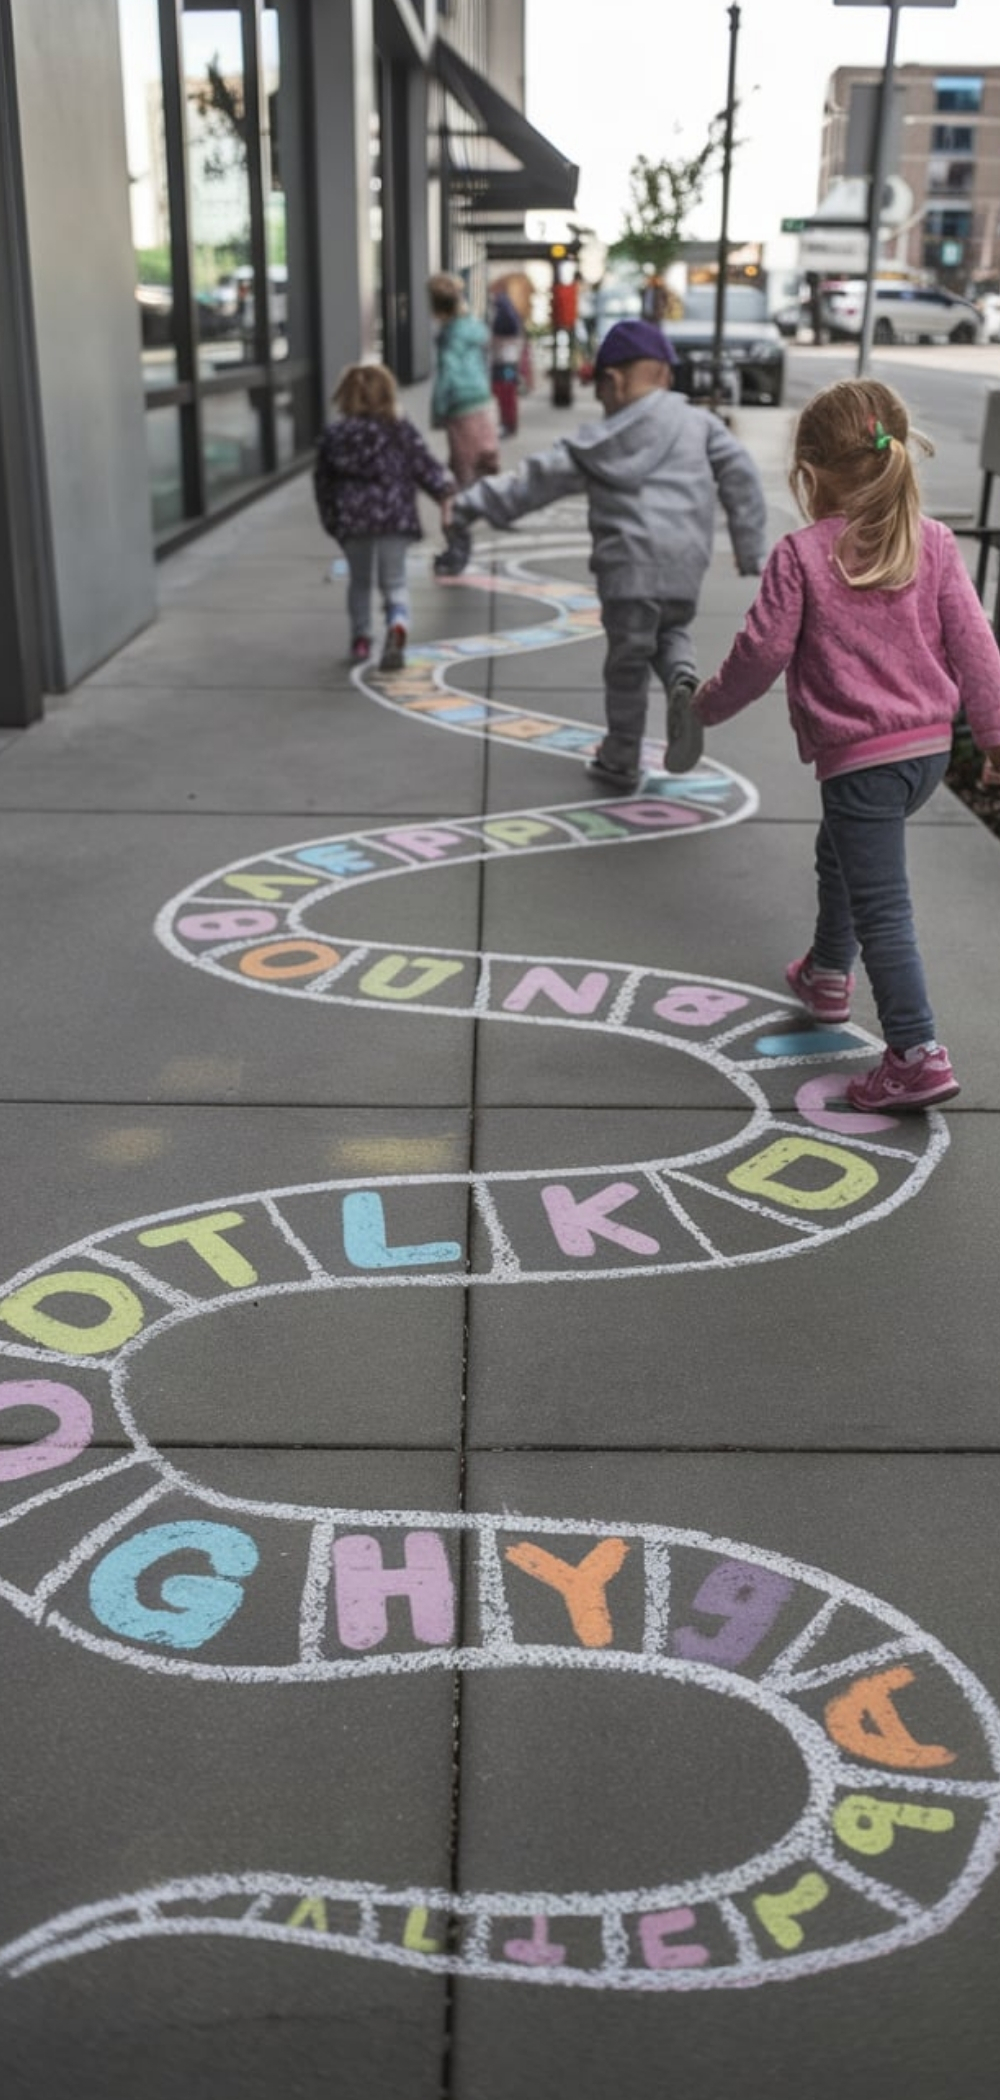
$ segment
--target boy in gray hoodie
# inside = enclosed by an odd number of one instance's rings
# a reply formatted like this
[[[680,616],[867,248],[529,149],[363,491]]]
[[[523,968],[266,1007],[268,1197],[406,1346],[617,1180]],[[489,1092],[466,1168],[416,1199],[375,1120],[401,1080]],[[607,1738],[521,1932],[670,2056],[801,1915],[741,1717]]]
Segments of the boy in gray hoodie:
[[[689,629],[712,554],[716,490],[724,506],[739,573],[758,574],[764,566],[766,516],[763,489],[753,460],[719,418],[670,393],[670,371],[677,358],[659,326],[634,319],[612,326],[596,353],[595,381],[605,419],[523,461],[516,470],[478,480],[455,499],[448,549],[435,565],[439,574],[460,574],[470,556],[470,523],[482,517],[498,528],[573,493],[587,494],[592,560],[608,647],[604,666],[607,733],[587,770],[602,782],[627,790],[638,784],[651,668],[667,693],[667,770],[683,773],[699,762],[703,731],[689,704],[699,681]]]

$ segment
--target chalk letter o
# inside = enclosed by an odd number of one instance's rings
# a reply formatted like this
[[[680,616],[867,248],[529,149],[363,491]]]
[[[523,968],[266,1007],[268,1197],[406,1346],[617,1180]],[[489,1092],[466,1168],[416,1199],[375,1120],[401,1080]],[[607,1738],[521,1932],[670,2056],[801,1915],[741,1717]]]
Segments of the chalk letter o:
[[[97,1355],[120,1346],[141,1330],[145,1316],[141,1300],[123,1281],[114,1276],[84,1271],[50,1272],[33,1279],[0,1303],[0,1319],[20,1336],[49,1348],[75,1355]],[[106,1317],[95,1325],[81,1326],[45,1313],[40,1307],[45,1299],[64,1294],[91,1297],[104,1301]]]
[[[31,1443],[0,1451],[0,1481],[19,1479],[35,1473],[67,1465],[78,1457],[90,1442],[93,1432],[92,1412],[87,1400],[75,1389],[63,1384],[43,1379],[20,1380],[0,1383],[0,1411],[22,1407],[42,1408],[56,1417],[56,1426],[51,1432]]]

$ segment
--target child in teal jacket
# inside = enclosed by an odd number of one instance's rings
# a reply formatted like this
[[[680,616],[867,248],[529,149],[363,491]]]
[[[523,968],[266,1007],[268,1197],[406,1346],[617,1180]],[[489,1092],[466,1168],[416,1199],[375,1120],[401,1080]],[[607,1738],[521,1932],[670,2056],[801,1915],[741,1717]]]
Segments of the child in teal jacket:
[[[450,467],[459,488],[469,487],[481,475],[499,471],[499,457],[496,418],[488,367],[489,337],[485,325],[466,311],[460,279],[444,274],[431,277],[429,288],[432,314],[440,323],[431,407],[432,427],[444,429],[448,442]]]

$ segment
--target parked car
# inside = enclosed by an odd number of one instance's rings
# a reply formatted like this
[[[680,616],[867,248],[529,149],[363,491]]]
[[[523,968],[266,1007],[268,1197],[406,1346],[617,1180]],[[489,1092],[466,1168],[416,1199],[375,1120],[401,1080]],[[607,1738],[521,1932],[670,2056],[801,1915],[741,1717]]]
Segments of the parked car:
[[[977,303],[984,325],[985,340],[989,342],[1000,342],[1000,293],[988,293],[981,296]]]
[[[640,317],[641,311],[641,293],[637,285],[629,281],[615,279],[608,276],[593,294],[594,347],[596,348],[612,326],[621,320]]]
[[[904,280],[876,279],[874,289],[873,341],[884,344],[911,339],[923,342],[941,338],[958,344],[982,341],[984,321],[974,304],[939,286],[919,285]],[[854,338],[861,334],[866,280],[856,279],[827,284],[821,294],[824,321],[834,341]]]
[[[173,295],[172,286],[137,284],[136,298],[140,321],[142,346],[146,348],[170,346],[174,340]],[[203,341],[214,340],[233,333],[233,322],[221,312],[209,293],[197,293],[195,300],[195,316],[198,338]]]
[[[808,306],[797,298],[773,312],[771,318],[782,337],[789,338],[795,337],[804,320],[808,320]]]
[[[766,294],[750,284],[729,284],[726,288],[722,350],[721,393],[725,396],[744,404],[779,406],[783,396],[785,352],[780,330],[768,316]],[[666,323],[664,328],[680,359],[673,376],[674,387],[695,399],[713,392],[713,350],[715,330],[716,293],[714,284],[692,287],[683,296],[683,317]]]
[[[270,328],[272,335],[282,332],[287,327],[288,298],[287,268],[283,265],[271,265],[268,269],[269,311]],[[245,336],[253,335],[256,325],[254,270],[248,266],[241,266],[233,273],[237,289],[239,328]]]

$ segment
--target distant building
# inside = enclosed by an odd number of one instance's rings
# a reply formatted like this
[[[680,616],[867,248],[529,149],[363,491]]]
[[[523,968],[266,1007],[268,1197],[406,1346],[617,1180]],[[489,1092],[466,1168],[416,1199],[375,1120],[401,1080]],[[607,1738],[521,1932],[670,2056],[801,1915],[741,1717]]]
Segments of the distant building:
[[[890,173],[900,176],[914,194],[911,218],[886,243],[883,253],[902,264],[932,273],[937,280],[962,293],[1000,282],[1000,65],[959,68],[913,64],[896,68]],[[834,73],[827,86],[821,151],[820,198],[840,177],[871,174],[870,154],[865,151],[881,77],[881,68],[843,67]]]

